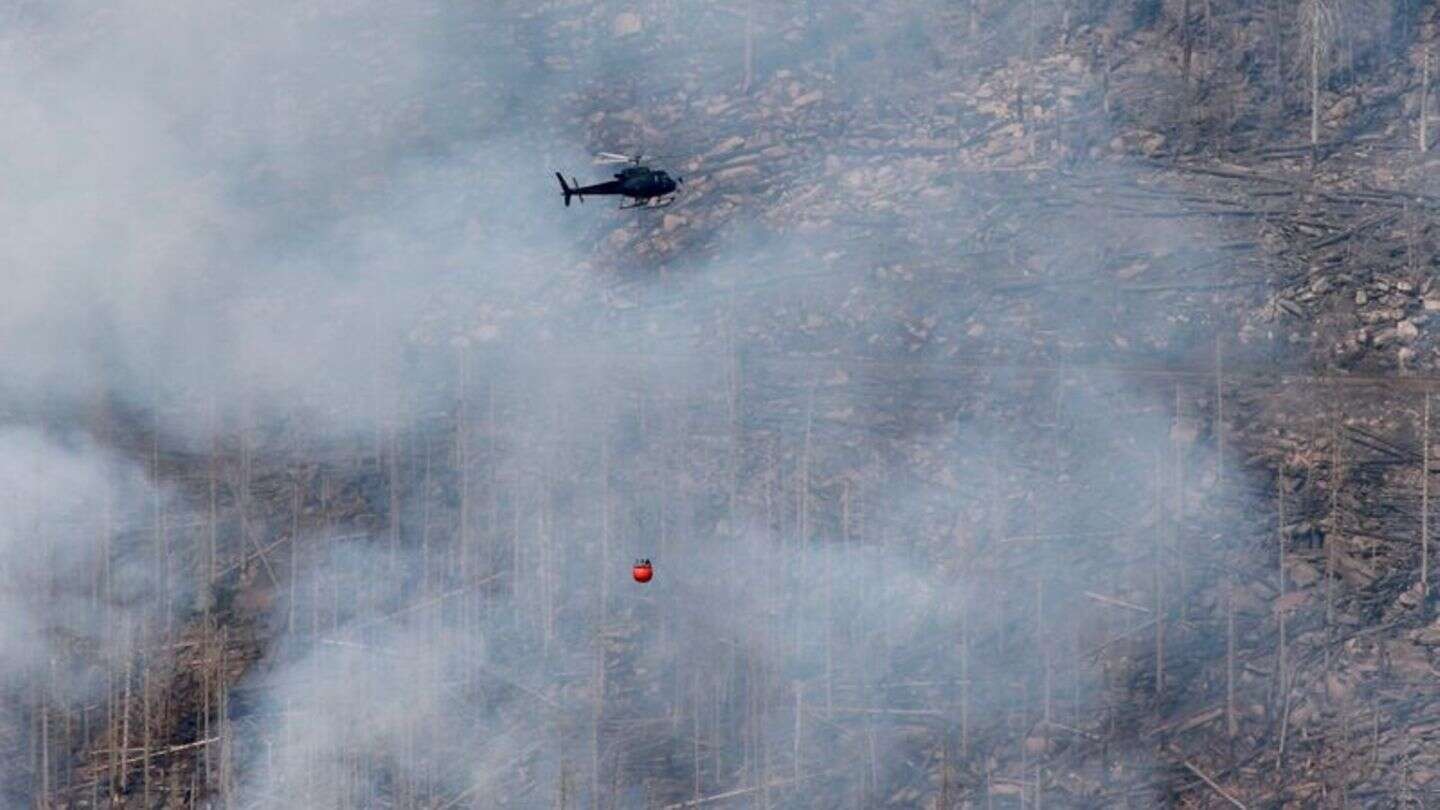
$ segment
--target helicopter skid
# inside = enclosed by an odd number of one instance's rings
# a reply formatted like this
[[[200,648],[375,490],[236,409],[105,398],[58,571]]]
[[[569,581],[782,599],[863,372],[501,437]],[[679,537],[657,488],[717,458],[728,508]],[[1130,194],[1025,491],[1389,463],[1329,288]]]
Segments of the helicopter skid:
[[[658,197],[645,200],[638,200],[631,204],[627,205],[622,203],[618,210],[647,209],[658,209],[667,207],[675,202],[675,195],[672,194],[666,197]]]

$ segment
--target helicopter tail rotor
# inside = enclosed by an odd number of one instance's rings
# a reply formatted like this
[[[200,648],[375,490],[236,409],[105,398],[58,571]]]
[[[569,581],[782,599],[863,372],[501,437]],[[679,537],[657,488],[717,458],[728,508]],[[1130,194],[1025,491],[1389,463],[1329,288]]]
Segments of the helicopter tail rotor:
[[[584,200],[584,196],[580,191],[580,184],[573,176],[568,186],[562,174],[556,172],[555,174],[561,187],[565,206],[569,208],[572,197],[577,197],[583,205]]]

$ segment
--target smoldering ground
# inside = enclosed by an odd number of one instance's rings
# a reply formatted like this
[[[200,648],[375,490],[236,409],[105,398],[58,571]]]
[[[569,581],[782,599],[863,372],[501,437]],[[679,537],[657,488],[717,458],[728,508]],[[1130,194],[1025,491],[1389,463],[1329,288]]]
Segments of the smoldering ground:
[[[0,515],[0,675],[0,753],[20,745],[29,726],[46,723],[51,707],[76,707],[95,700],[108,676],[155,641],[154,629],[179,614],[189,598],[191,579],[188,561],[157,558],[155,540],[167,519],[183,526],[187,517],[173,495],[147,480],[144,469],[121,458],[79,433],[48,434],[27,427],[0,428],[0,485],[5,493]],[[18,772],[0,777],[0,804],[17,806],[42,784],[31,784]],[[36,753],[49,760],[64,761],[71,753],[59,747]]]
[[[668,434],[663,394],[648,393],[657,423],[631,452],[647,460],[643,469],[606,450],[623,429],[567,435],[551,461],[525,452],[485,458],[486,437],[451,438],[469,448],[474,492],[436,498],[460,483],[451,470],[406,496],[400,548],[384,533],[362,541],[303,538],[298,581],[279,584],[272,654],[242,690],[255,695],[236,728],[246,742],[246,797],[259,804],[370,803],[380,795],[538,806],[557,801],[677,802],[741,786],[773,785],[772,803],[812,807],[806,796],[848,796],[861,803],[918,777],[907,763],[930,733],[953,738],[956,789],[976,790],[985,768],[962,764],[960,730],[978,740],[1020,717],[1028,745],[1062,746],[1049,722],[1076,725],[1114,699],[1110,685],[1083,662],[1101,629],[1076,620],[1090,590],[1133,604],[1147,601],[1151,568],[1133,565],[1137,535],[1162,534],[1175,509],[1158,492],[1172,445],[1170,414],[1122,381],[1070,380],[1057,398],[1015,397],[1037,403],[1022,414],[973,412],[960,424],[884,446],[898,458],[856,462],[840,438],[854,433],[816,418],[808,452],[800,446],[805,428],[783,431],[786,456],[755,461],[729,508],[688,476],[715,460],[700,431]],[[658,579],[641,587],[625,577],[632,556],[654,557]],[[1144,629],[1121,614],[1101,622],[1118,633]],[[552,415],[558,427],[582,418],[573,402]],[[1211,460],[1188,452],[1173,463],[1203,471]],[[1144,755],[1119,756],[1120,767],[1147,767]],[[815,782],[816,792],[792,790],[799,777]],[[763,428],[751,427],[746,441],[763,442]],[[362,774],[347,766],[358,757],[370,764]],[[493,418],[509,426],[510,405]]]

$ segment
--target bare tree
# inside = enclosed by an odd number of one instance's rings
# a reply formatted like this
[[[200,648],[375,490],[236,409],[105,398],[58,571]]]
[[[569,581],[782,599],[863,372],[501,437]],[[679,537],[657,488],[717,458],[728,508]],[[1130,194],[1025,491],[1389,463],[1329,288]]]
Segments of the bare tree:
[[[1431,49],[1428,44],[1424,50],[1422,61],[1422,71],[1421,94],[1418,107],[1419,125],[1418,131],[1419,145],[1419,151],[1423,153],[1427,152],[1429,143],[1428,126],[1429,115],[1428,110],[1429,90],[1431,70]]]
[[[1318,161],[1320,84],[1325,79],[1329,69],[1327,62],[1331,43],[1336,31],[1336,12],[1332,5],[1333,0],[1303,0],[1300,10],[1301,20],[1301,42],[1308,61],[1308,70],[1310,105],[1310,166],[1313,170]]]
[[[1428,598],[1429,593],[1428,580],[1429,554],[1429,479],[1430,453],[1430,397],[1427,391],[1424,401],[1423,422],[1421,439],[1422,449],[1422,503],[1421,526],[1421,556],[1420,579],[1422,596]]]

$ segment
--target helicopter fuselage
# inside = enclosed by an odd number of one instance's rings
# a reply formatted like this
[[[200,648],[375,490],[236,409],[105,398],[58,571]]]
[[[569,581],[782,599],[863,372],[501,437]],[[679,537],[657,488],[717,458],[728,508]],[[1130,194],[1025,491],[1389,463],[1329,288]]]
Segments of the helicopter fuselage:
[[[664,170],[655,170],[642,166],[626,167],[613,175],[615,179],[587,186],[569,186],[557,172],[567,207],[572,196],[579,196],[583,202],[584,196],[622,196],[630,198],[639,203],[674,194],[678,184]]]

